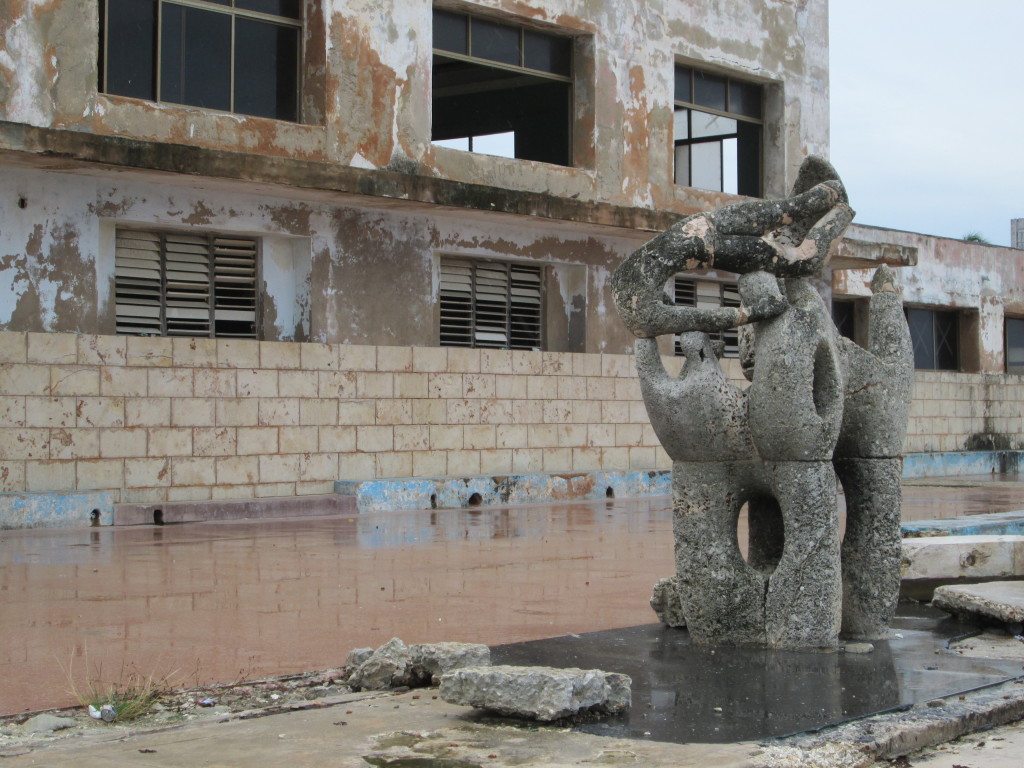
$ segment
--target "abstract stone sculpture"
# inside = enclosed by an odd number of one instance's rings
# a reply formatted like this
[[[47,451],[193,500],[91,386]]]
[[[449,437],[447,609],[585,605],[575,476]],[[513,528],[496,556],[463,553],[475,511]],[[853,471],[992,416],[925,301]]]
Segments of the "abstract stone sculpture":
[[[850,637],[884,637],[898,597],[900,554],[900,473],[912,375],[912,348],[894,277],[881,266],[872,281],[870,342],[866,350],[839,335],[822,300],[808,278],[819,274],[853,217],[843,185],[831,165],[816,156],[804,161],[791,197],[783,200],[746,202],[686,218],[636,251],[617,269],[611,284],[617,309],[633,335],[641,389],[653,427],[673,463],[674,522],[676,575],[657,584],[652,605],[666,624],[687,626],[696,642],[790,648],[835,647],[841,630]],[[664,284],[679,271],[713,268],[739,273],[740,307],[708,309],[672,306],[664,295]],[[724,377],[708,333],[740,327],[741,359],[750,387],[743,391]],[[669,376],[663,365],[655,337],[677,333],[686,361],[678,377]],[[747,562],[737,545],[736,522],[743,504],[748,505],[750,540]],[[841,550],[836,511],[836,475],[847,499],[847,529]]]

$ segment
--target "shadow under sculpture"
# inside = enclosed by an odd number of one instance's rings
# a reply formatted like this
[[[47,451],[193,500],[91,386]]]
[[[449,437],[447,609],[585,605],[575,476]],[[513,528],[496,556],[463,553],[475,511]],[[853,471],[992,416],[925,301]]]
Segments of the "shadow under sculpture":
[[[642,393],[654,430],[673,462],[674,523],[676,575],[656,585],[652,605],[666,625],[687,626],[695,642],[789,648],[835,648],[840,634],[865,639],[885,637],[896,606],[900,576],[900,476],[913,370],[912,347],[896,283],[889,269],[880,266],[873,277],[868,350],[840,336],[809,277],[819,275],[853,216],[842,184],[830,163],[812,156],[803,162],[791,198],[745,202],[688,217],[635,251],[616,271],[611,286],[619,314],[633,334]],[[739,273],[740,307],[707,309],[672,305],[663,292],[668,279],[680,271],[713,268]],[[725,379],[708,333],[739,327],[743,370],[751,384],[745,391]],[[678,378],[666,373],[655,337],[678,333],[685,361]],[[737,520],[744,503],[748,505],[750,541],[747,562],[737,546]],[[836,511],[836,475],[847,497],[847,527],[841,547]]]

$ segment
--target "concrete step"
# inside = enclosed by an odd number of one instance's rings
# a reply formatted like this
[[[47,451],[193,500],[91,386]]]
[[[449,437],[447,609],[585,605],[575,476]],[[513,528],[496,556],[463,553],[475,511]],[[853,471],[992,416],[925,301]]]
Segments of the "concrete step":
[[[903,550],[901,595],[923,601],[931,600],[935,588],[943,584],[958,583],[975,583],[1024,577],[1024,535],[956,535],[903,539]]]

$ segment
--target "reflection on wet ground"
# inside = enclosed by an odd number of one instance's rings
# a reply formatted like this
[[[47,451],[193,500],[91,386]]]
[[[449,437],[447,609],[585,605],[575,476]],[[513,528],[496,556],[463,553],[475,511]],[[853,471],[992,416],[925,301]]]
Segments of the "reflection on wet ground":
[[[1004,681],[1020,675],[1020,661],[970,659],[943,651],[947,640],[971,630],[936,611],[930,614],[901,617],[894,624],[899,637],[874,643],[874,652],[866,654],[777,651],[743,648],[713,648],[691,645],[688,633],[654,624],[575,636],[566,636],[494,648],[493,663],[597,668],[625,673],[632,678],[632,708],[620,716],[581,726],[580,730],[602,735],[679,742],[723,743],[777,737],[836,724],[860,717]]]
[[[501,644],[640,625],[652,620],[647,601],[652,583],[673,571],[670,498],[661,498],[511,507],[365,514],[360,516],[201,523],[184,525],[0,532],[0,714],[71,704],[67,667],[80,684],[86,674],[114,683],[132,669],[144,675],[168,675],[179,685],[211,684],[339,666],[352,647],[378,645],[397,635],[409,643],[454,640]],[[975,513],[1024,509],[1024,483],[961,477],[959,487],[905,483],[904,519],[953,516],[955,508]],[[745,542],[746,524],[741,517],[737,536]]]

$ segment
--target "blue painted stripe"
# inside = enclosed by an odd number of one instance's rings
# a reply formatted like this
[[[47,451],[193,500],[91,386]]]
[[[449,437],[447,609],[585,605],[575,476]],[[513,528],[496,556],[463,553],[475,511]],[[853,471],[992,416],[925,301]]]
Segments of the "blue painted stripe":
[[[0,529],[31,528],[82,528],[94,525],[111,525],[113,521],[113,500],[110,492],[100,491],[61,492],[11,493],[0,493]]]

